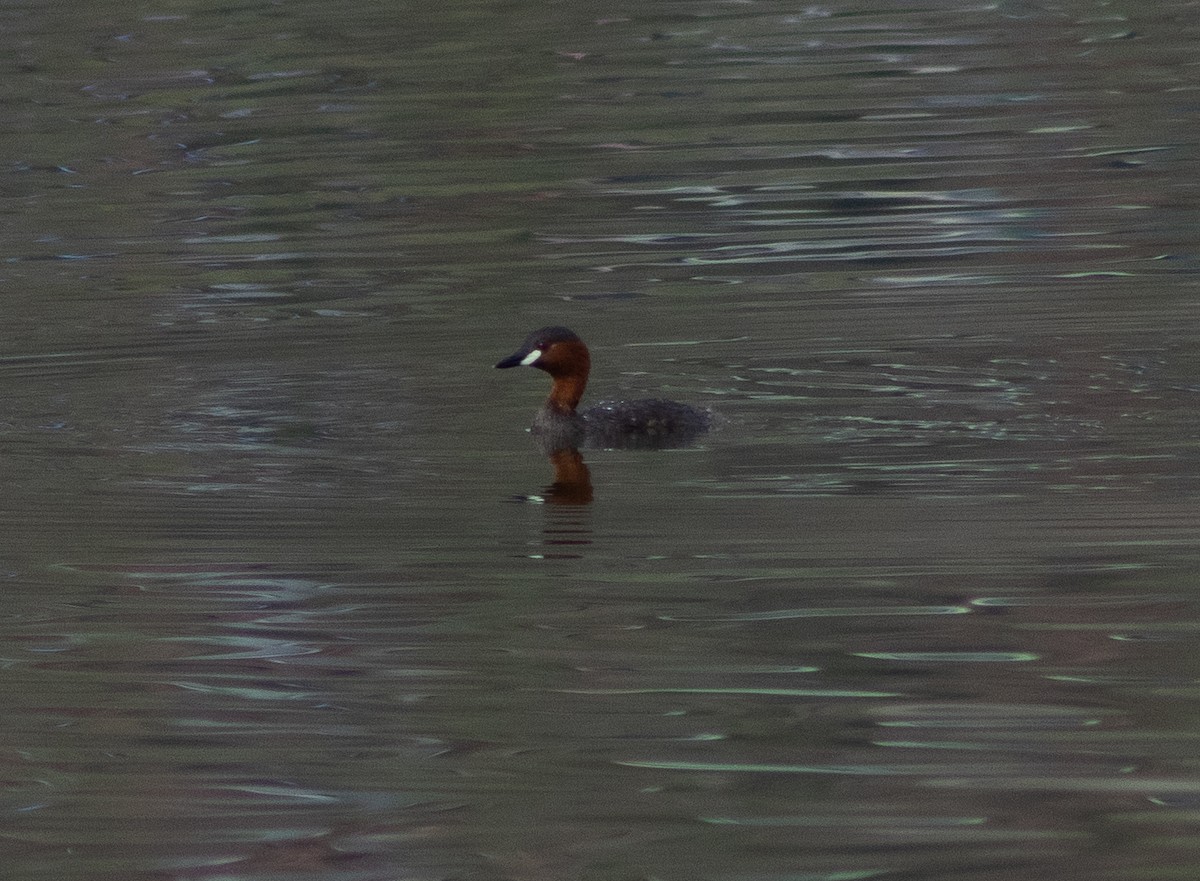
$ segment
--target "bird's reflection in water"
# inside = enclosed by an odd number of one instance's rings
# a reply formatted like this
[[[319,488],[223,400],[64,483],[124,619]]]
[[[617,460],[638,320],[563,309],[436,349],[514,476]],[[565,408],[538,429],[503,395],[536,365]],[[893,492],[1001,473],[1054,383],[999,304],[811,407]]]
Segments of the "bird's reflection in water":
[[[589,469],[578,449],[567,447],[544,451],[554,468],[554,480],[536,497],[525,497],[528,501],[537,500],[547,505],[542,531],[543,550],[539,556],[545,559],[576,559],[581,557],[582,548],[592,544],[589,506],[594,498]]]
[[[535,430],[534,438],[539,448],[554,468],[554,481],[545,488],[540,496],[524,496],[524,500],[562,506],[587,506],[593,501],[594,495],[589,469],[578,447],[574,445],[564,444],[556,437],[539,434]],[[662,438],[646,437],[624,438],[622,443],[598,444],[584,444],[589,448],[657,451],[690,446],[695,440],[694,436]]]
[[[561,448],[548,453],[548,458],[554,468],[554,481],[544,490],[544,497],[547,504],[570,506],[580,506],[590,504],[594,498],[589,469],[578,449],[574,448]]]
[[[557,438],[534,431],[535,443],[554,468],[554,479],[538,494],[517,497],[523,501],[548,505],[543,530],[543,544],[547,549],[540,556],[553,559],[571,559],[580,557],[582,553],[568,549],[592,544],[590,521],[590,506],[595,498],[589,469],[578,446],[562,444]],[[695,437],[639,438],[638,442],[604,447],[653,451],[689,446]]]

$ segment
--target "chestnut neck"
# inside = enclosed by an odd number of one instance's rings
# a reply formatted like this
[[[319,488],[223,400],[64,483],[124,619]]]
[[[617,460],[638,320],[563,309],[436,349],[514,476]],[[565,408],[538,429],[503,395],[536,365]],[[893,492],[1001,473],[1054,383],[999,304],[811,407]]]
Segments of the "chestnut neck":
[[[586,383],[586,377],[576,375],[554,376],[553,386],[546,402],[548,407],[569,415],[574,414],[583,394]]]
[[[568,415],[573,415],[583,395],[588,379],[590,368],[590,355],[585,345],[581,342],[573,341],[556,345],[553,360],[541,366],[552,377],[553,383],[551,391],[546,403],[547,407]]]

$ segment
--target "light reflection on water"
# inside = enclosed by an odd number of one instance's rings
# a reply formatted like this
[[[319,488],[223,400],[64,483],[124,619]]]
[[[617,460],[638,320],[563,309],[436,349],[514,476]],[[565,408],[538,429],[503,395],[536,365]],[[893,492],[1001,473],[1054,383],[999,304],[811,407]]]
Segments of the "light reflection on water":
[[[664,4],[593,10],[541,5],[427,7],[207,6],[148,14],[125,7],[13,11],[2,41],[19,67],[4,103],[12,118],[0,407],[7,764],[0,846],[10,878],[337,879],[980,879],[1189,877],[1196,872],[1192,826],[1200,785],[1194,755],[1198,445],[1195,306],[1193,9],[1166,0],[1137,7]],[[585,331],[595,360],[591,398],[667,396],[713,408],[720,425],[690,449],[654,452],[591,450],[547,462],[523,431],[542,391],[496,378],[490,366],[527,329],[559,321]]]

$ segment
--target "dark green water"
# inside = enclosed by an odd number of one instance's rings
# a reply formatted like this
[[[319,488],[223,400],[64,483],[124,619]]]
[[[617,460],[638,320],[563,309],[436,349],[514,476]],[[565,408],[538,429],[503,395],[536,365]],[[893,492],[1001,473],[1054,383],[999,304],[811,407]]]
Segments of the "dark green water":
[[[760,881],[1180,880],[1200,877],[1200,342],[1197,231],[1200,8],[1194,3],[682,3],[196,3],[6,6],[0,13],[6,131],[0,200],[0,587],[4,712],[0,717],[0,875],[20,881]],[[554,473],[524,430],[546,390],[541,374],[490,368],[537,325],[572,325],[593,347],[592,398],[668,396],[714,409],[721,426],[692,449],[587,452],[592,504],[539,504]]]

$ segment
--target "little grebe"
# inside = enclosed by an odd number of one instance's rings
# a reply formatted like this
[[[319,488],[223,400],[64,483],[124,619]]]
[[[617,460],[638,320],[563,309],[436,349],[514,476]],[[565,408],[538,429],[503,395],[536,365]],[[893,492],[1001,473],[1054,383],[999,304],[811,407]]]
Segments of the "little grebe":
[[[534,419],[533,430],[545,447],[556,449],[585,446],[605,448],[665,448],[685,445],[707,430],[712,420],[710,412],[677,402],[657,399],[603,402],[582,412],[576,411],[589,377],[590,357],[589,350],[577,334],[565,327],[551,326],[532,332],[515,353],[496,364],[496,368],[531,366],[547,372],[554,381],[549,397]]]

